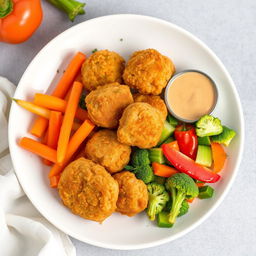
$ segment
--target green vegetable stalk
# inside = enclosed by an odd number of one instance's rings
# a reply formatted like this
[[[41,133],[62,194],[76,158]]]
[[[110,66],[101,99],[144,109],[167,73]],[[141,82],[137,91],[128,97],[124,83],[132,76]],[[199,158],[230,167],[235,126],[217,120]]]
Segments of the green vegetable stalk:
[[[182,173],[177,173],[167,179],[166,186],[167,190],[171,191],[172,205],[171,210],[169,214],[169,222],[173,224],[175,223],[176,219],[176,218],[180,213],[183,201],[184,201],[187,196],[193,197],[197,197],[199,192],[197,187],[194,181],[191,177],[186,174]]]
[[[213,138],[211,138],[213,142],[216,142],[222,144],[226,146],[229,146],[230,143],[233,138],[235,137],[236,133],[235,131],[225,126],[223,126],[223,130],[221,134],[213,136],[211,137]]]
[[[46,0],[50,3],[59,9],[62,10],[67,13],[68,16],[71,21],[73,22],[77,15],[80,15],[85,14],[84,8],[85,4],[74,0]]]
[[[159,184],[154,182],[153,182],[147,185],[147,187],[149,196],[149,200],[148,204],[147,213],[151,221],[154,221],[156,217],[156,215],[162,211],[166,204],[169,199],[169,196],[165,189],[164,185]]]

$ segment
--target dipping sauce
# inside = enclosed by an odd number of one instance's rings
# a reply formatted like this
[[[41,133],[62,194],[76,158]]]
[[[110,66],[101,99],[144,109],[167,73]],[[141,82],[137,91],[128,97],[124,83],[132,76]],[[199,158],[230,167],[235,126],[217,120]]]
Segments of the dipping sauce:
[[[177,75],[174,79],[169,82],[172,83],[168,86],[165,98],[170,111],[178,118],[185,120],[192,121],[196,121],[202,116],[211,112],[216,104],[217,97],[217,93],[215,85],[213,81],[205,75],[199,72],[193,71],[189,71]]]

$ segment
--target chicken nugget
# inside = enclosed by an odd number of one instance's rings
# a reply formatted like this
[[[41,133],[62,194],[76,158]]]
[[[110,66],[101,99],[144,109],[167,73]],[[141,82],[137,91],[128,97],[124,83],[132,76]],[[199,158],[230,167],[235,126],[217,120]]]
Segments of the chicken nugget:
[[[79,158],[68,165],[64,170],[61,176],[58,186],[59,194],[65,206],[67,206],[74,213],[86,219],[96,221],[101,223],[115,211],[119,191],[118,184],[110,174],[100,165],[96,164],[92,161],[84,158]]]
[[[118,182],[119,188],[119,194],[117,202],[117,207],[116,211],[121,213],[122,214],[130,216],[130,217],[136,215],[136,214],[141,212],[147,207],[148,201],[148,196],[147,187],[144,183],[144,182],[136,178],[134,174],[128,171],[124,171],[113,175],[114,179]]]
[[[122,76],[125,64],[124,59],[117,53],[106,50],[102,50],[94,53],[85,61],[81,69],[82,82],[85,88],[89,91],[93,90],[100,86],[110,83],[117,82],[122,83]]]
[[[115,131],[105,129],[97,132],[93,136],[87,143],[85,149],[85,156],[89,159],[93,160],[94,162],[99,164],[105,167],[110,173],[114,173],[120,171],[128,164],[130,157],[131,150],[130,146],[121,143],[117,140],[117,136]]]
[[[93,91],[89,93],[85,99],[87,109],[89,117],[96,125],[107,128],[116,128],[123,111],[127,106],[133,102],[133,98],[129,87],[125,85],[121,85],[117,83],[114,83],[102,86]]]
[[[132,146],[136,146],[140,148],[150,148],[156,146],[159,141],[162,131],[164,122],[161,114],[158,110],[147,103],[141,102],[135,102],[137,103],[130,104],[124,111],[119,123],[119,127],[117,133],[118,140],[122,143]]]
[[[167,57],[160,54],[157,50],[151,49],[145,49],[147,50],[138,51],[133,54],[129,60],[124,71],[123,77],[125,84],[129,85],[132,88],[136,89],[139,93],[144,94],[148,94],[159,95],[162,91],[162,89],[166,87],[167,83],[171,77],[175,72],[175,67],[171,60]]]
[[[160,111],[163,117],[163,120],[166,120],[167,114],[167,109],[164,100],[160,98],[160,96],[151,95],[133,94],[134,102],[144,102],[149,104],[154,107]]]

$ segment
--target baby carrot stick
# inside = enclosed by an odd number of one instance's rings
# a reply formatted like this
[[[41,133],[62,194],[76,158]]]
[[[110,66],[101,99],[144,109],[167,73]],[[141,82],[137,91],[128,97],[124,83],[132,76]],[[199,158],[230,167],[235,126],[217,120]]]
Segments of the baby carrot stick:
[[[39,142],[29,138],[25,137],[22,138],[21,138],[18,144],[23,148],[48,160],[55,163],[57,162],[57,151]]]
[[[72,129],[73,131],[77,131],[81,125],[81,124],[77,122],[73,122]]]
[[[56,164],[52,167],[50,171],[49,176],[50,177],[60,174],[65,167],[71,159],[72,157],[78,149],[81,144],[91,132],[94,129],[95,125],[89,120],[85,120],[78,130],[75,133],[71,138],[69,142],[68,147],[67,153],[61,167],[59,164]]]
[[[36,105],[30,102],[29,102],[22,100],[17,99],[13,99],[16,103],[25,109],[33,113],[45,118],[49,119],[50,113],[50,111],[49,110]]]
[[[55,111],[51,111],[49,122],[48,132],[47,145],[52,148],[57,149],[58,140],[60,132],[60,130],[62,123],[62,114],[59,112]]]
[[[62,99],[51,95],[47,95],[38,93],[36,93],[34,97],[34,101],[32,102],[37,105],[48,109],[53,110],[64,112],[66,107],[67,102],[66,101]]]
[[[79,72],[82,65],[85,60],[86,56],[82,53],[78,52],[73,58],[67,68],[63,76],[57,85],[55,89],[52,94],[52,95],[57,97],[64,98],[67,92],[71,86],[74,79]],[[48,121],[44,120],[44,122],[40,116],[39,118],[37,118],[32,127],[31,132],[32,130],[35,136],[35,133],[37,137],[41,137],[45,131],[48,125]]]
[[[50,177],[50,184],[51,188],[57,188],[59,182],[60,176],[61,175],[55,175],[57,176]]]
[[[47,130],[41,141],[42,144],[47,145],[48,135],[48,130]],[[52,166],[53,163],[50,161],[46,159],[42,159],[43,163],[48,166]]]
[[[41,94],[37,93],[34,98],[34,104],[43,107],[47,109],[63,112],[65,112],[67,101],[64,100],[54,96]],[[78,107],[76,111],[75,117],[80,120],[85,121],[83,120],[88,119],[88,116],[87,111],[79,107]]]
[[[88,115],[87,111],[79,107],[78,107],[76,111],[75,117],[80,120],[83,121],[87,119],[88,119]]]
[[[67,150],[69,140],[75,115],[75,114],[79,101],[83,86],[80,82],[74,82],[72,90],[69,99],[67,103],[66,109],[63,120],[62,124],[58,141],[57,152],[57,161],[58,163],[62,163],[65,157]]]
[[[73,57],[73,58],[66,69],[65,72],[60,80],[57,85],[52,94],[52,95],[60,98],[64,98],[67,92],[71,86],[82,65],[85,60],[86,56],[83,53],[79,52]]]
[[[69,89],[64,98],[65,101],[69,101],[68,100],[70,96],[71,90],[73,88],[69,88]]]
[[[41,117],[37,117],[29,132],[33,135],[39,138],[43,135],[48,125],[48,119]]]

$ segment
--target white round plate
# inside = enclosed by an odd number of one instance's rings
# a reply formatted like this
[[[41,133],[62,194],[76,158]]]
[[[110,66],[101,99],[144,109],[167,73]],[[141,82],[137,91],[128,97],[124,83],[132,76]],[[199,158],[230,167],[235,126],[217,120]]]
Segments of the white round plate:
[[[150,48],[154,48],[172,59],[178,72],[187,69],[196,69],[204,71],[214,79],[218,87],[219,99],[215,110],[213,114],[220,118],[224,124],[236,130],[237,135],[228,149],[229,160],[225,170],[221,172],[222,179],[214,185],[216,193],[212,199],[206,200],[195,200],[188,214],[182,218],[178,218],[177,222],[173,228],[169,229],[158,228],[155,223],[150,222],[144,212],[132,218],[116,213],[101,224],[86,220],[72,214],[62,203],[56,190],[49,187],[47,176],[49,168],[44,166],[38,157],[20,148],[16,143],[19,138],[25,136],[32,137],[28,132],[34,116],[14,103],[12,103],[9,126],[9,142],[12,159],[17,176],[25,192],[31,201],[41,214],[59,229],[75,238],[90,244],[111,249],[134,249],[145,248],[162,244],[182,236],[193,229],[205,220],[221,202],[231,186],[237,172],[243,150],[244,132],[244,124],[242,110],[238,95],[233,82],[225,67],[211,50],[199,40],[184,30],[170,23],[150,17],[131,15],[114,15],[94,19],[84,22],[65,31],[50,42],[41,50],[28,67],[20,81],[14,97],[31,101],[34,93],[39,92],[44,93],[54,86],[71,58],[78,51],[82,51],[89,56],[94,49],[108,49],[117,52],[127,59],[135,51]]]

